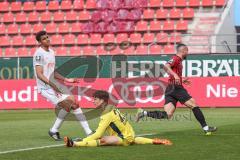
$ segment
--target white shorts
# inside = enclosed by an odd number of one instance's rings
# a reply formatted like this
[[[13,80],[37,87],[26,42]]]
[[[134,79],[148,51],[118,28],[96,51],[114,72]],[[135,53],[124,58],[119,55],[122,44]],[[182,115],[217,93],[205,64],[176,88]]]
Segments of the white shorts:
[[[40,94],[53,104],[56,106],[56,105],[64,100],[71,95],[67,94],[57,94],[54,90],[50,88],[51,89],[40,89]]]

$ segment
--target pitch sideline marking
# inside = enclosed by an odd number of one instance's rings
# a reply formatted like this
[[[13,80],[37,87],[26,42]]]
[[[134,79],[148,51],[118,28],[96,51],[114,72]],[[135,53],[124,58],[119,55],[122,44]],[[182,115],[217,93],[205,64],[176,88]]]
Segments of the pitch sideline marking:
[[[2,154],[13,153],[27,151],[40,149],[51,148],[57,147],[64,146],[64,144],[59,144],[57,145],[50,145],[38,147],[29,148],[19,149],[14,150],[4,151],[0,152],[0,156]],[[148,133],[146,134],[140,134],[135,136],[145,136],[154,135],[157,133]]]

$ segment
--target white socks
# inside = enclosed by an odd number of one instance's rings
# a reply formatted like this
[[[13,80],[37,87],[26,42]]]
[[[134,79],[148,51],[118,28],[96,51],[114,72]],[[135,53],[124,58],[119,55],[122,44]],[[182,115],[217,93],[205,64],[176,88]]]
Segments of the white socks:
[[[50,130],[50,131],[54,133],[58,132],[58,130],[61,126],[63,122],[65,117],[68,113],[65,109],[61,109],[58,114],[57,118],[53,126]]]
[[[143,111],[144,116],[147,116],[147,111]]]
[[[73,113],[78,121],[79,121],[83,128],[87,136],[88,135],[92,133],[92,131],[89,127],[88,122],[87,122],[85,117],[81,109],[80,108],[76,108],[78,109],[73,110]]]

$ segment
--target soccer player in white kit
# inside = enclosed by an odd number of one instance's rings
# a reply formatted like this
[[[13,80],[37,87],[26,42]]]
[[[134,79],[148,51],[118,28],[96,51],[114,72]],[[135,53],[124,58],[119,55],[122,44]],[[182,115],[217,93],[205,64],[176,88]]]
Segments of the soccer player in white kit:
[[[58,141],[58,140],[62,140],[59,133],[59,129],[68,113],[73,109],[73,113],[82,126],[87,136],[92,133],[92,132],[81,109],[78,104],[75,100],[74,96],[68,91],[67,87],[57,82],[59,80],[71,83],[75,82],[75,79],[71,78],[65,78],[58,73],[54,71],[55,67],[55,58],[54,51],[50,47],[50,41],[46,31],[39,31],[36,35],[36,40],[39,42],[40,46],[35,52],[33,59],[33,64],[38,90],[39,93],[57,107],[60,107],[60,110],[58,114],[54,124],[49,131],[49,135],[54,139]]]

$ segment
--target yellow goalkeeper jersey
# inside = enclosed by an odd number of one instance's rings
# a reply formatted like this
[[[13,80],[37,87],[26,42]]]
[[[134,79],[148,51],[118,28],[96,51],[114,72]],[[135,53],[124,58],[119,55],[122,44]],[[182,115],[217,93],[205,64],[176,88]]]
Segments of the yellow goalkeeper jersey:
[[[134,140],[135,135],[132,127],[129,123],[126,118],[115,106],[111,105],[107,105],[101,115],[99,124],[97,129],[95,133],[85,138],[84,140],[88,141],[91,140],[95,140],[101,138],[105,132],[112,136],[117,136],[130,142]]]

